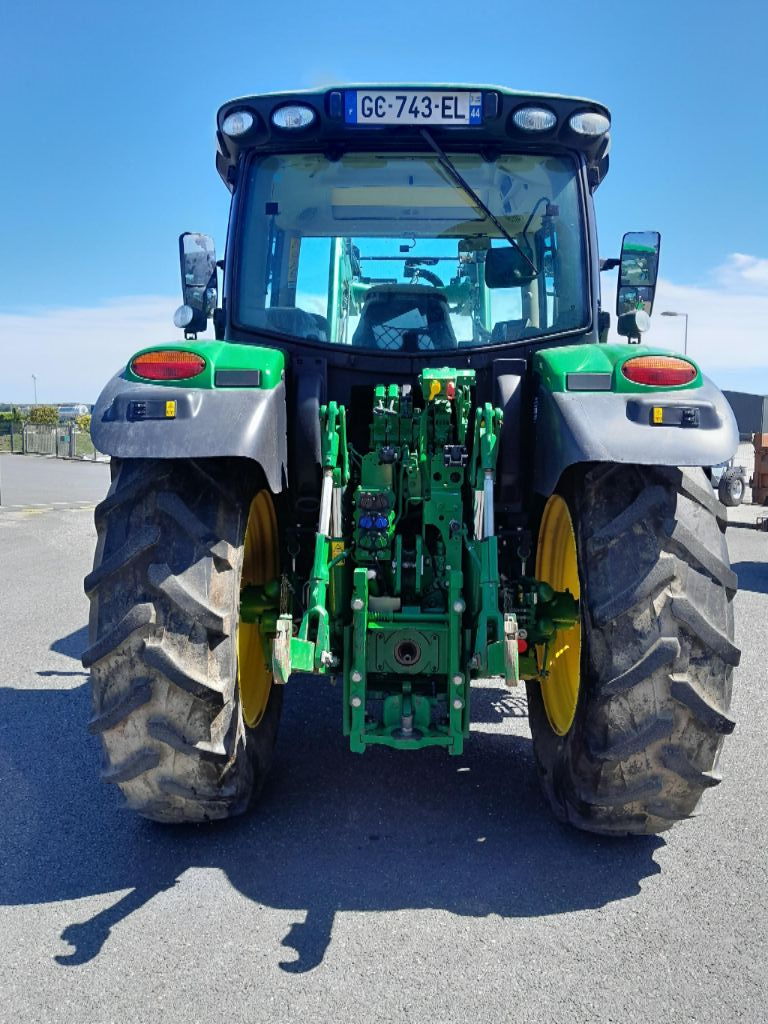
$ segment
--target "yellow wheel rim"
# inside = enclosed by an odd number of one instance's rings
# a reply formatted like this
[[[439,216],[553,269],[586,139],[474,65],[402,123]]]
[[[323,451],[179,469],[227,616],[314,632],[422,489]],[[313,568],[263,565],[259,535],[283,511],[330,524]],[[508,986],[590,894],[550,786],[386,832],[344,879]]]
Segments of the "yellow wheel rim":
[[[540,529],[536,560],[536,578],[551,585],[555,591],[569,590],[576,599],[580,598],[577,552],[574,530],[568,506],[562,497],[553,494],[545,508]],[[552,729],[559,735],[565,735],[573,724],[579,693],[581,657],[581,624],[577,623],[569,629],[558,631],[549,645],[549,676],[541,682],[543,702]]]
[[[268,490],[261,490],[253,499],[250,506],[244,541],[244,552],[241,587],[252,585],[260,586],[276,578],[279,573],[279,559],[277,521],[274,506]],[[241,620],[238,626],[237,639],[238,681],[244,722],[250,727],[255,727],[261,721],[267,705],[272,684],[272,673],[258,623],[246,623]]]

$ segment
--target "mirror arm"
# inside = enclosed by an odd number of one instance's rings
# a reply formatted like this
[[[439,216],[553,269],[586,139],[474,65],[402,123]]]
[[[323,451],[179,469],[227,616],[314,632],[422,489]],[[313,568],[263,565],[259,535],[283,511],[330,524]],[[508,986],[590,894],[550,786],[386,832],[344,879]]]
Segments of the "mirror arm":
[[[223,307],[218,307],[213,310],[212,317],[214,329],[214,333],[216,340],[224,340],[225,336],[225,327],[226,317]]]
[[[605,259],[600,259],[600,263],[599,267],[600,271],[608,271],[614,269],[620,265],[620,258],[607,258]]]

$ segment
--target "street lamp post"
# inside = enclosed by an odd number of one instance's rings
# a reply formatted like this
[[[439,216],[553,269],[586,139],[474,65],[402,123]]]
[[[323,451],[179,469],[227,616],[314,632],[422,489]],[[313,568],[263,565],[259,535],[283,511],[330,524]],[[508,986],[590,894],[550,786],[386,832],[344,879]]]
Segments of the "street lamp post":
[[[664,311],[660,314],[667,317],[685,317],[684,354],[687,354],[687,344],[688,322],[688,315],[689,314],[675,311]]]
[[[32,374],[33,385],[34,391],[34,404],[37,405],[37,394],[36,381],[37,379],[35,374]]]

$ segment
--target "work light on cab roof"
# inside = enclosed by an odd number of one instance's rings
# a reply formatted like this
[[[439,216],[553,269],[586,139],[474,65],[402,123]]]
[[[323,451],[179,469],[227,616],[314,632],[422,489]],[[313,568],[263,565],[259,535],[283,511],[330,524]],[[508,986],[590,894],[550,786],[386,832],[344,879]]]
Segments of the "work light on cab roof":
[[[527,132],[550,131],[557,123],[557,118],[550,110],[539,107],[525,107],[516,111],[513,116],[513,121],[516,126]]]
[[[249,111],[244,110],[240,111],[234,111],[227,116],[222,124],[222,131],[227,135],[233,138],[244,135],[252,128],[254,121],[253,115]]]
[[[315,111],[310,106],[293,104],[280,107],[275,110],[272,115],[272,122],[276,127],[284,129],[300,129],[308,127],[315,121],[316,117]]]
[[[610,127],[610,120],[604,115],[599,113],[586,111],[577,113],[571,116],[569,120],[569,124],[574,131],[582,135],[597,137],[607,133]]]

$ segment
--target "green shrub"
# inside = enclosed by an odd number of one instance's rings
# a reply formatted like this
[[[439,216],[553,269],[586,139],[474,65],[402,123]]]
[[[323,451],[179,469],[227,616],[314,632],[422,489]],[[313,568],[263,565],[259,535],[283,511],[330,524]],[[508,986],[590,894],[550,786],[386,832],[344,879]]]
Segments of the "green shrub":
[[[50,425],[54,426],[59,424],[59,412],[56,407],[48,405],[39,405],[31,407],[28,422],[34,424]]]

